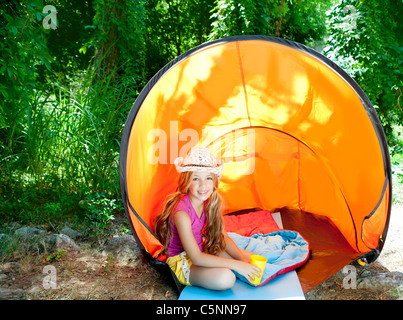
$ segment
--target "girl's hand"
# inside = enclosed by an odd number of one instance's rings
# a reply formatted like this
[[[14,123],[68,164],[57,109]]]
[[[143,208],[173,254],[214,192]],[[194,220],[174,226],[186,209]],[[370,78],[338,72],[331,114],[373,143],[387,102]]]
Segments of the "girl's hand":
[[[249,281],[253,281],[256,277],[260,277],[260,275],[261,269],[258,267],[247,262],[237,260],[236,263],[234,270],[244,277]]]

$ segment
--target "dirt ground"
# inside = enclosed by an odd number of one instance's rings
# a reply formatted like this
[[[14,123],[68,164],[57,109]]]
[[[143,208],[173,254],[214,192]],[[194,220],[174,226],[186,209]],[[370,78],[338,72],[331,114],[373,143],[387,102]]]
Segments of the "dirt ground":
[[[73,251],[64,252],[60,257],[54,257],[53,261],[45,261],[50,255],[30,255],[22,257],[16,257],[15,261],[7,262],[0,264],[0,299],[31,300],[178,300],[178,292],[170,276],[155,269],[143,258],[140,264],[134,267],[126,266],[121,266],[110,256],[103,255],[84,241],[79,243],[81,251],[77,252]],[[390,300],[403,299],[403,254],[399,247],[403,241],[403,205],[392,209],[392,214],[388,236],[384,249],[377,261],[370,265],[364,266],[355,265],[359,282],[363,279],[376,279],[375,285],[360,288],[359,284],[356,289],[346,289],[342,283],[346,275],[340,272],[310,291],[304,296],[308,300]],[[396,282],[396,277],[402,277],[400,282]]]

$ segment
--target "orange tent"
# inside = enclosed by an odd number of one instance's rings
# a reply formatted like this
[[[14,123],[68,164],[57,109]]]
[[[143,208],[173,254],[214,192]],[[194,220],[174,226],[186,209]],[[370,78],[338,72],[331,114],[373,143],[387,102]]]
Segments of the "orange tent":
[[[123,201],[134,235],[153,263],[164,264],[164,258],[160,254],[162,246],[153,231],[152,220],[160,212],[166,196],[176,190],[177,174],[173,163],[176,157],[185,155],[195,145],[209,148],[217,158],[221,158],[225,163],[219,189],[225,203],[225,215],[240,210],[259,208],[282,213],[284,228],[297,231],[310,242],[311,256],[308,262],[297,271],[305,293],[357,258],[365,258],[371,263],[379,255],[386,237],[391,205],[391,174],[389,153],[383,130],[372,105],[362,90],[342,69],[314,50],[294,42],[266,36],[237,36],[205,43],[183,54],[168,64],[153,77],[137,98],[125,124],[120,151],[120,178]]]

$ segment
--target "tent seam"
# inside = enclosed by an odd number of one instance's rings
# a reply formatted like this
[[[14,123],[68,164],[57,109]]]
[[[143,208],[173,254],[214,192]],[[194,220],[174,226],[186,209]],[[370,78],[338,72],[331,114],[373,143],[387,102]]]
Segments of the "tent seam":
[[[299,209],[301,214],[302,211],[301,206],[301,191],[300,176],[301,178],[300,171],[301,173],[300,169],[301,159],[300,160],[301,155],[300,150],[300,144],[299,140],[297,140],[298,152],[298,203]]]
[[[245,106],[249,123],[250,126],[252,126],[251,120],[249,112],[248,99],[246,88],[242,61],[240,51],[239,41],[234,42],[236,43],[237,53],[240,71],[244,94],[245,100]]]
[[[364,240],[363,236],[364,228],[364,224],[366,220],[370,219],[377,210],[381,204],[385,196],[385,195],[389,180],[387,175],[386,174],[384,184],[382,189],[381,196],[378,202],[375,207],[370,214],[363,218],[361,225],[360,236],[361,240],[368,249],[372,250],[376,250],[379,246],[379,245],[375,248],[370,247]],[[383,237],[383,233],[382,231],[382,235]]]

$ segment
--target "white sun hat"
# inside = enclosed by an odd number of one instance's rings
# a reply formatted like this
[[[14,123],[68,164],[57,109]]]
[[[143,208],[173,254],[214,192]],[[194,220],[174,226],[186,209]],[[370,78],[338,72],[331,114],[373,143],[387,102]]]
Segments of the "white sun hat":
[[[176,169],[180,173],[190,171],[205,171],[210,172],[216,174],[219,179],[222,175],[223,163],[216,160],[208,148],[201,148],[197,147],[191,149],[190,153],[185,158],[181,157],[176,158],[174,162]]]

